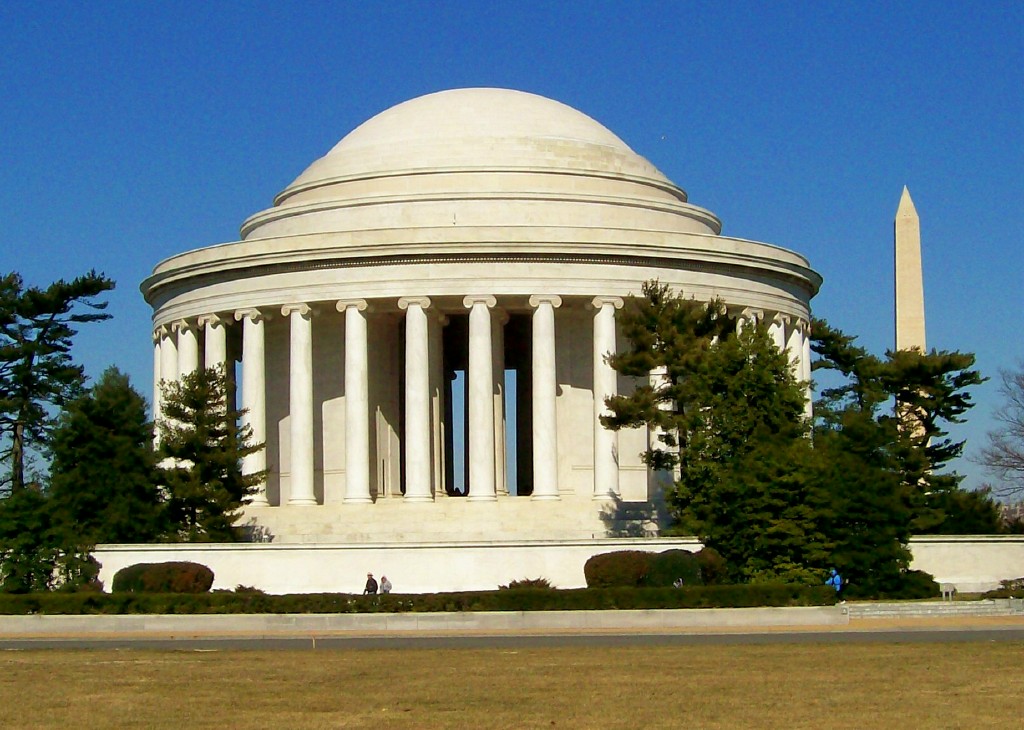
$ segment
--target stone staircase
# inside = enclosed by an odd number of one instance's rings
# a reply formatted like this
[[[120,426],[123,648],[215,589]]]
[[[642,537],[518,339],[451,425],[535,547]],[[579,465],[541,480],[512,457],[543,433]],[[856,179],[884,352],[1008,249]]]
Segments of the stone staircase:
[[[967,601],[877,602],[853,602],[845,604],[850,619],[901,618],[923,617],[934,618],[1024,616],[1024,599],[983,599]]]
[[[400,499],[382,499],[372,504],[331,504],[312,506],[249,507],[239,523],[250,530],[254,542],[347,544],[496,542],[526,540],[583,540],[612,537],[650,537],[658,533],[649,510],[626,503],[605,502],[569,496],[557,501],[541,501],[505,496],[493,502],[472,502],[463,498],[442,498],[426,503],[406,503]]]

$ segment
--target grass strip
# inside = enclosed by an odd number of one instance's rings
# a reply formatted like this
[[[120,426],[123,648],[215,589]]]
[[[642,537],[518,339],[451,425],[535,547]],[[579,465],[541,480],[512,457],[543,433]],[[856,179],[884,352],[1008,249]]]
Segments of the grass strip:
[[[492,728],[657,729],[666,728],[979,728],[1016,726],[1020,719],[1024,682],[1019,662],[1024,642],[915,644],[810,644],[592,648],[227,651],[220,652],[71,650],[6,652],[0,658],[0,727],[204,728],[247,727],[318,728]]]

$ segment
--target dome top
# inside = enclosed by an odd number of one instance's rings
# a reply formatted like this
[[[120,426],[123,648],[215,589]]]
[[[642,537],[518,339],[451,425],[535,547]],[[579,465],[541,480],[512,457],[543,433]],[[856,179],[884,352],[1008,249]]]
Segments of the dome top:
[[[632,153],[631,149],[611,131],[588,116],[560,102],[527,92],[496,88],[464,88],[437,92],[403,102],[373,117],[348,134],[328,153],[328,157],[364,147],[382,144],[429,142],[439,139],[467,140],[485,138],[539,138],[562,139],[617,148],[621,152]]]
[[[406,101],[379,113],[353,130],[305,171],[274,200],[278,205],[297,193],[341,179],[425,171],[481,169],[569,169],[623,173],[672,184],[646,160],[635,153],[619,137],[587,115],[560,102],[531,93],[499,88],[461,88],[433,93]]]
[[[686,193],[602,124],[564,103],[526,92],[494,88],[465,88],[432,93],[391,107],[358,126],[275,197],[273,207],[250,217],[242,226],[242,239],[357,230],[434,227],[460,221],[464,225],[534,225],[633,226],[718,233],[721,225],[711,213],[687,204]],[[629,221],[610,212],[625,213],[624,206],[633,212]]]

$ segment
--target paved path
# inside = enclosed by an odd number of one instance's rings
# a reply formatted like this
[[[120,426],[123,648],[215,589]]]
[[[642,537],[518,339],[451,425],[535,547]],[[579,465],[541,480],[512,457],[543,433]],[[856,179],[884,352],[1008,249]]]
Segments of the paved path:
[[[404,631],[400,632],[344,631],[339,632],[293,631],[257,632],[191,631],[187,635],[153,632],[131,632],[82,635],[18,636],[0,635],[0,650],[74,648],[196,650],[333,650],[425,648],[517,648],[575,646],[647,646],[735,644],[824,643],[889,643],[995,641],[1024,641],[1024,616],[997,617],[861,619],[845,625],[786,626],[698,627],[665,629],[649,628],[581,630]]]

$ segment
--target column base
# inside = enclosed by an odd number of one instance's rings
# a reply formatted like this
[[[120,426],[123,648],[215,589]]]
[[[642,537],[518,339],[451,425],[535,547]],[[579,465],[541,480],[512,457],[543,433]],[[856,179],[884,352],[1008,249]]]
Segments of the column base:
[[[471,494],[465,499],[472,502],[497,502],[497,495],[481,495],[475,496]]]
[[[265,496],[261,498],[254,498],[244,506],[248,507],[269,507],[270,505],[268,500]]]
[[[618,499],[621,497],[618,494],[609,492],[605,494],[594,494],[591,500],[598,501],[608,501]]]
[[[302,498],[288,500],[288,506],[318,506],[319,503],[314,499]]]
[[[407,503],[426,503],[433,502],[434,500],[433,496],[429,495],[405,495],[402,500]]]
[[[535,494],[530,497],[531,501],[560,501],[560,496],[556,494],[541,494],[539,495]]]
[[[343,503],[346,504],[373,504],[373,499],[368,496],[365,497],[348,497],[344,498]]]

